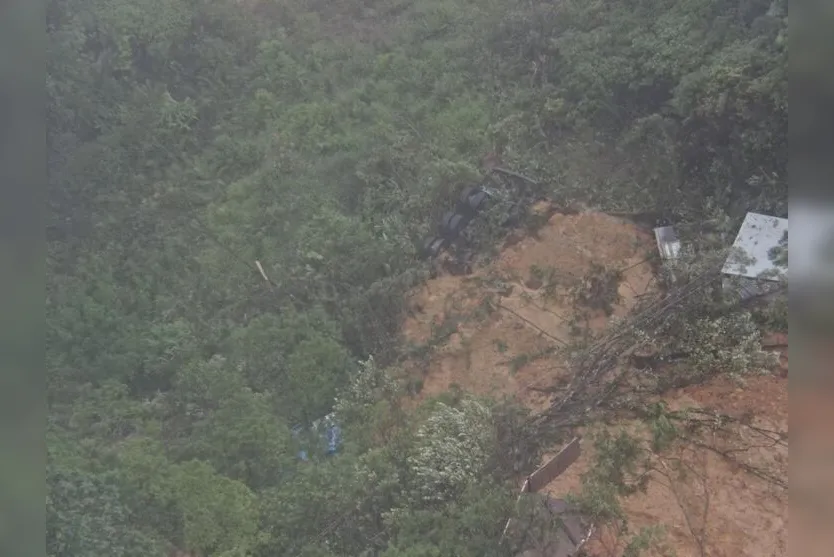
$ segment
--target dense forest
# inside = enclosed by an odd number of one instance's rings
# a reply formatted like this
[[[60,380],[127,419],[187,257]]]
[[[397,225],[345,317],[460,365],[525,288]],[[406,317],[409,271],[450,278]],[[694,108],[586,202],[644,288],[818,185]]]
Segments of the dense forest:
[[[536,460],[542,447],[520,442],[527,412],[509,402],[449,394],[407,412],[396,376],[405,294],[431,272],[418,253],[422,241],[463,186],[481,179],[486,158],[537,179],[552,199],[612,212],[651,213],[689,226],[692,236],[729,238],[747,210],[787,216],[787,0],[343,0],[48,0],[47,129],[49,191],[46,367],[48,374],[47,546],[50,557],[145,557],[183,552],[203,557],[510,555],[513,548],[497,543],[515,502],[518,474]],[[335,457],[312,449],[308,461],[297,458],[302,442],[293,429],[335,411],[345,443]]]

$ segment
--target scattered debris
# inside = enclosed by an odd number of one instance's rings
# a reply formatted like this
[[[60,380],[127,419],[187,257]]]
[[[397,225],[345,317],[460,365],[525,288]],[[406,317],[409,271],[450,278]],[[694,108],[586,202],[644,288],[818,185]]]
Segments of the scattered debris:
[[[315,444],[316,440],[324,442],[324,454],[330,456],[338,452],[342,442],[341,428],[335,420],[335,414],[331,413],[319,419],[314,421],[310,427],[306,429],[302,426],[298,425],[293,428],[292,432],[294,437],[302,446],[297,455],[299,459],[305,461],[309,459],[309,452],[308,447],[309,443]],[[306,438],[311,432],[313,435],[313,439]]]
[[[593,524],[574,507],[563,499],[547,494],[543,497],[542,502],[549,513],[556,518],[554,528],[539,538],[529,540],[528,547],[518,557],[571,557],[577,554],[585,543],[589,540],[594,530]],[[524,494],[537,493],[570,467],[581,456],[581,437],[575,437],[560,451],[526,479],[522,486],[519,500]],[[511,518],[505,527],[504,536],[510,530],[520,526]]]
[[[508,394],[543,415],[553,427],[575,423],[575,417],[594,412],[595,405],[616,387],[617,366],[634,344],[633,327],[650,330],[671,306],[680,307],[693,293],[723,277],[716,268],[633,312],[636,305],[651,291],[655,279],[650,260],[662,242],[671,247],[667,253],[681,257],[673,237],[610,215],[585,210],[573,215],[553,213],[536,236],[522,235],[487,265],[467,277],[440,274],[413,291],[414,301],[423,311],[406,320],[403,329],[406,339],[418,346],[431,347],[403,364],[406,372],[420,377],[421,388],[414,400],[437,395],[453,387],[483,395]],[[788,461],[782,442],[775,447],[762,447],[746,439],[736,439],[740,462],[695,446],[678,455],[684,467],[697,471],[687,478],[672,477],[672,483],[663,475],[650,484],[648,493],[636,495],[623,502],[630,524],[637,528],[660,524],[668,531],[665,542],[685,555],[697,555],[701,546],[715,556],[784,554],[787,508],[782,487],[744,472],[746,466],[762,466],[776,471]],[[786,429],[786,378],[782,377],[760,376],[750,377],[743,389],[724,377],[665,396],[676,410],[680,397],[728,412],[750,407],[756,420],[774,421],[773,430]],[[519,557],[576,556],[571,534],[583,530],[569,525],[575,515],[562,497],[577,488],[592,459],[584,453],[566,472],[556,467],[555,479],[537,491],[536,512],[551,512],[566,525],[519,550]],[[588,275],[596,261],[623,272],[613,319],[602,312],[590,312],[570,303],[571,287]],[[599,526],[581,550],[590,556],[602,557],[609,546],[622,549],[609,531]],[[570,353],[550,337],[554,336],[582,344],[586,334],[593,342],[585,349]],[[432,341],[432,330],[448,327],[453,332],[438,343]],[[700,521],[705,501],[710,503],[710,516]],[[498,299],[499,287],[514,286]],[[783,240],[779,234],[763,251]],[[541,282],[527,285],[532,274]],[[672,228],[665,222],[653,228]],[[549,271],[533,274],[533,268]],[[523,361],[519,367],[509,363]]]

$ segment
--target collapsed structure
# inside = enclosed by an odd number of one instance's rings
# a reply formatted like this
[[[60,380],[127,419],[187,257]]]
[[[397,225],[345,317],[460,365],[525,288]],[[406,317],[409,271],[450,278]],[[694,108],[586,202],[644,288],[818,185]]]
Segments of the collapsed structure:
[[[516,557],[574,557],[588,540],[593,532],[593,525],[587,517],[583,516],[580,510],[566,500],[554,497],[546,493],[541,502],[547,513],[554,518],[554,527],[541,535],[523,541],[523,551]],[[525,494],[539,493],[551,482],[571,466],[581,456],[581,437],[575,437],[552,458],[525,479],[519,497],[519,502]],[[517,521],[510,519],[506,524],[502,541],[509,531],[521,529]]]
[[[787,253],[788,219],[748,211],[738,232],[728,256],[721,270],[722,285],[725,292],[736,297],[742,301],[768,296],[784,289],[784,282],[787,277],[787,255],[782,262],[779,253],[780,249]],[[663,225],[653,229],[659,255],[662,261],[673,261],[681,255],[682,243],[674,227],[670,225]]]

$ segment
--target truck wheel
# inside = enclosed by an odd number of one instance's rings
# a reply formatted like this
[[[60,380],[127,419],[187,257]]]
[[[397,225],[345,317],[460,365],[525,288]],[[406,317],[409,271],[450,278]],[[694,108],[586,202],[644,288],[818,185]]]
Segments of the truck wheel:
[[[440,229],[443,236],[448,239],[451,240],[455,239],[465,225],[464,217],[458,213],[452,212],[447,212],[442,219]]]
[[[423,245],[423,255],[425,258],[429,258],[437,256],[443,248],[445,244],[445,240],[441,237],[430,237],[426,239]]]
[[[471,186],[464,189],[459,200],[459,206],[463,208],[463,210],[470,213],[474,213],[478,212],[488,196],[484,190],[479,186]]]

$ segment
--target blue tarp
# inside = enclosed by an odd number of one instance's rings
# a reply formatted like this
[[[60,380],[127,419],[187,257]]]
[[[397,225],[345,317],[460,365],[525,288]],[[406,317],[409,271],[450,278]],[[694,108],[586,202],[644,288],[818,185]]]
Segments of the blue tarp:
[[[328,445],[327,454],[331,455],[337,452],[341,444],[341,428],[334,424],[327,428],[325,433]]]
[[[306,431],[310,431],[317,434],[317,437],[324,441],[326,445],[325,455],[332,455],[337,453],[342,443],[342,432],[340,427],[335,423],[332,414],[313,422],[312,427],[306,429]],[[308,439],[304,439],[305,428],[297,424],[293,429],[293,435],[303,446]],[[305,461],[309,459],[309,453],[307,448],[302,447],[298,454],[298,458]]]

